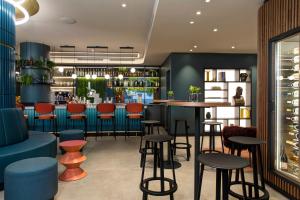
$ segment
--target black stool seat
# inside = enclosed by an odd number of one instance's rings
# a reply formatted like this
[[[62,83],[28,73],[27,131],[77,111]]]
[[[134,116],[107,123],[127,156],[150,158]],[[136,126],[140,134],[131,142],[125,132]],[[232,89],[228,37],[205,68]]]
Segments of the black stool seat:
[[[206,122],[202,122],[203,124],[208,125],[221,125],[224,123],[212,121],[208,121]]]
[[[243,197],[246,197],[246,188],[244,172],[244,168],[248,166],[249,162],[245,159],[237,156],[220,153],[207,153],[203,154],[202,152],[197,158],[200,163],[201,168],[200,173],[200,180],[198,189],[197,194],[197,199],[200,199],[201,193],[202,184],[204,168],[206,166],[208,166],[216,169],[216,200],[220,200],[221,198],[221,193],[222,195],[222,200],[228,200],[230,192],[228,175],[229,170],[239,169],[241,172],[242,181]],[[221,184],[222,186],[222,193],[221,190]]]
[[[167,142],[173,140],[173,137],[169,135],[148,135],[144,137],[144,140],[150,142],[157,142],[155,143],[163,142]]]
[[[256,145],[265,144],[266,142],[261,140],[257,138],[252,137],[240,136],[232,136],[234,137],[229,137],[228,140],[234,143],[245,145]]]
[[[158,124],[161,122],[157,120],[144,120],[142,121],[141,122],[141,123],[146,124]]]
[[[240,136],[232,136],[234,137],[229,137],[228,140],[233,144],[232,147],[232,153],[233,155],[236,149],[237,151],[237,155],[240,156],[241,154],[242,149],[243,149],[247,148],[250,153],[251,157],[251,161],[253,170],[253,184],[252,182],[248,182],[244,183],[248,186],[248,194],[247,199],[260,200],[265,200],[269,199],[269,194],[265,187],[265,184],[263,174],[263,169],[261,151],[260,145],[265,144],[265,141],[260,140],[260,139],[252,137]],[[237,172],[236,174],[235,181],[231,181],[231,176],[232,172],[230,170],[229,174],[230,178],[229,187],[236,185],[240,185],[242,181],[239,181],[239,177]],[[242,197],[241,195],[235,192],[230,189],[229,194],[239,199],[243,198]],[[260,174],[260,185],[258,179],[258,178],[258,174]],[[254,196],[252,193],[253,189],[254,191]]]
[[[249,162],[245,159],[240,157],[227,154],[217,153],[207,153],[205,154],[200,154],[198,157],[198,161],[207,166],[218,169],[228,169],[226,170],[235,169],[239,169],[247,167],[249,164]]]

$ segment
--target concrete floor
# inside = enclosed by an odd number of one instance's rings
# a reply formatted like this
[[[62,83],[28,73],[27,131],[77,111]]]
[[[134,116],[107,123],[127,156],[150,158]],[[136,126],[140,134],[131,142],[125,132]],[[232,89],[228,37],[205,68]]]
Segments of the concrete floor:
[[[142,193],[139,189],[139,185],[141,174],[141,169],[139,168],[140,154],[138,153],[139,137],[131,137],[125,141],[123,137],[118,137],[116,142],[112,137],[99,137],[97,142],[94,138],[89,138],[84,153],[87,157],[87,161],[81,167],[88,172],[88,176],[80,180],[72,182],[59,182],[59,190],[54,200],[142,200]],[[193,175],[194,173],[193,168],[194,164],[193,157],[193,149],[192,152],[192,158],[190,162],[185,161],[185,152],[179,149],[177,159],[182,163],[182,167],[176,170],[176,174],[178,189],[173,197],[178,200],[193,200]],[[204,173],[204,177],[201,198],[203,200],[208,200],[215,199],[215,173],[213,169],[207,169]],[[282,200],[286,199],[274,190],[268,187],[269,194],[272,200]],[[169,199],[169,197],[151,197],[150,195],[149,199]],[[149,158],[148,166],[147,170],[151,172],[151,158]],[[59,168],[59,174],[63,171],[64,167],[60,165]],[[4,199],[4,195],[2,191],[0,194],[0,200]],[[249,173],[246,174],[246,179],[249,179]],[[192,145],[193,143],[193,138],[190,138]],[[170,175],[170,170],[168,170],[167,175]]]

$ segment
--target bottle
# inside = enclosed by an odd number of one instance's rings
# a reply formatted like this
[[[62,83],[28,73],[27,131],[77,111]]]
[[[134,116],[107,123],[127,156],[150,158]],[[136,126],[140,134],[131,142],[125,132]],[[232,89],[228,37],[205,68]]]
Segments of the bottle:
[[[295,100],[287,101],[286,100],[287,103],[292,104],[295,106],[298,106],[299,104],[299,100],[297,99],[293,99]]]
[[[282,148],[280,158],[280,169],[286,171],[288,168],[288,158],[286,153],[285,150],[284,146],[282,146]]]
[[[291,112],[296,115],[299,115],[299,108],[287,108],[286,110],[287,112]]]

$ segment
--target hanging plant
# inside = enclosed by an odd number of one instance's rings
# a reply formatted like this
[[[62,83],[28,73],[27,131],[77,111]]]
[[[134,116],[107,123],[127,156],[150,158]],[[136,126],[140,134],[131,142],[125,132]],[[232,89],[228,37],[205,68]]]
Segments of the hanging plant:
[[[33,80],[32,76],[30,75],[26,75],[28,74],[20,76],[20,77],[19,81],[20,79],[20,84],[24,86],[27,86],[32,84]]]

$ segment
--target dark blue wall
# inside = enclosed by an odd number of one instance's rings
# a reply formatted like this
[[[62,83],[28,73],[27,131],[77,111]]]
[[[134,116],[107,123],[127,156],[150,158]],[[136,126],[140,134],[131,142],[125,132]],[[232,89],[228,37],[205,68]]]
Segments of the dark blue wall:
[[[15,78],[15,24],[14,19],[15,11],[14,7],[5,1],[4,0],[0,0],[0,109],[3,108],[15,107],[15,97],[16,93]]]
[[[207,53],[172,53],[168,59],[169,64],[170,62],[171,76],[171,87],[175,94],[175,99],[180,100],[188,100],[188,88],[190,84],[199,86],[204,90],[204,74],[205,68],[228,69],[248,69],[252,71],[252,78],[253,82],[252,89],[252,94],[256,94],[256,72],[257,58],[256,54],[229,54]],[[194,110],[187,108],[171,108],[171,132],[174,132],[174,118],[187,119],[189,124],[190,128],[189,132],[194,134]],[[252,108],[253,115],[252,124],[255,124],[256,102],[256,97],[257,96],[253,95],[252,100],[253,107]],[[183,125],[179,129],[179,134],[184,132]],[[201,97],[203,100],[203,92]],[[204,115],[202,112],[202,118]]]

